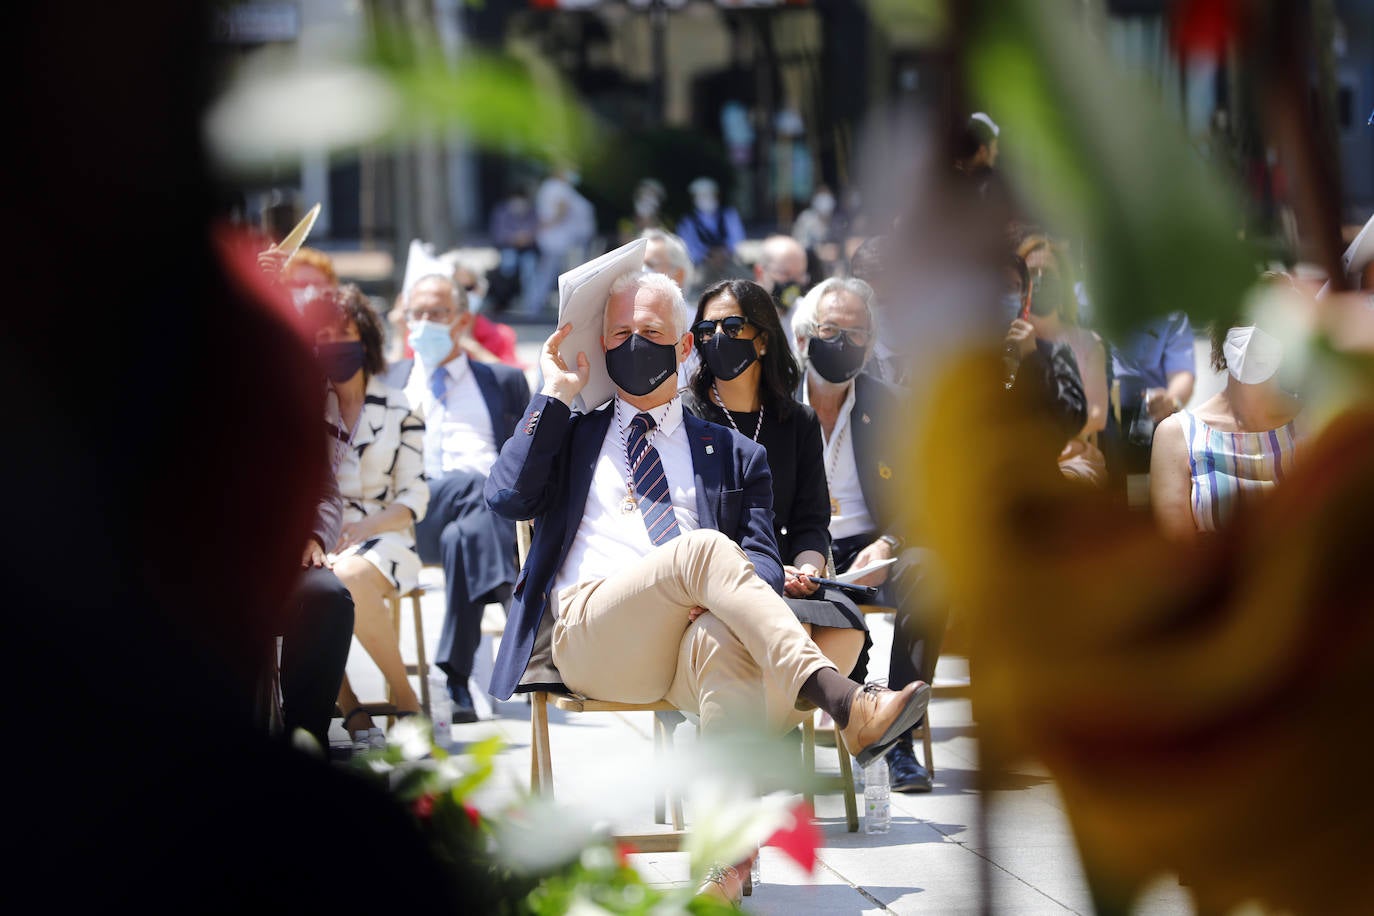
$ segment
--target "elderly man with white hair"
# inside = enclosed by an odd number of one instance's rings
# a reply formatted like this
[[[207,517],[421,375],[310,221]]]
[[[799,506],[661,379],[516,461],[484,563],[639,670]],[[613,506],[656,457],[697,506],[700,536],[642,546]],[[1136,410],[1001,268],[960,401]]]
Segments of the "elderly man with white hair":
[[[929,687],[914,683],[899,691],[851,682],[816,647],[782,597],[783,570],[772,525],[772,485],[765,450],[739,433],[685,413],[676,386],[676,367],[692,349],[691,314],[676,284],[660,274],[637,272],[618,277],[609,291],[599,353],[559,354],[573,325],[564,325],[547,340],[540,360],[545,387],[530,403],[521,430],[504,446],[485,487],[491,509],[510,519],[536,519],[531,547],[517,585],[491,684],[496,697],[557,684],[600,699],[627,702],[667,701],[699,716],[703,736],[763,727],[779,732],[800,722],[803,710],[818,707],[832,714],[861,763],[880,755],[924,714]],[[570,406],[589,380],[591,358],[602,360],[616,392],[607,407],[574,415]],[[552,665],[539,654],[548,644]]]
[[[684,292],[690,288],[693,278],[693,263],[684,239],[663,229],[651,228],[643,231],[640,237],[647,240],[644,259],[644,269],[650,272],[662,274],[671,278]]]
[[[857,583],[879,587],[878,602],[897,608],[888,683],[895,688],[932,679],[947,618],[947,609],[932,594],[927,553],[907,546],[908,527],[896,510],[905,503],[903,492],[910,480],[891,436],[902,421],[902,391],[863,371],[876,344],[873,288],[858,279],[827,279],[799,302],[792,317],[792,331],[806,368],[798,400],[814,409],[822,427],[825,471],[831,499],[830,529],[835,566],[840,572],[875,567]],[[887,753],[892,786],[899,791],[930,791],[931,774],[916,762],[908,732]]]

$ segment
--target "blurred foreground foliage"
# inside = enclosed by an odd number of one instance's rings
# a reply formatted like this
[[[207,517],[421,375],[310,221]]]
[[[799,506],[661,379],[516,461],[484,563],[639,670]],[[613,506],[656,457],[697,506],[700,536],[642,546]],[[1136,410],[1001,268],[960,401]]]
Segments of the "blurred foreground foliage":
[[[1055,233],[1086,240],[1086,261],[1095,319],[1109,336],[1119,335],[1172,310],[1184,310],[1199,324],[1234,309],[1254,277],[1258,254],[1237,239],[1238,215],[1245,211],[1240,195],[1196,151],[1176,119],[1164,111],[1155,92],[1121,71],[1085,17],[1082,5],[1068,0],[1003,0],[978,4],[969,39],[967,57],[969,85],[978,105],[995,114],[1004,131],[1007,164],[1017,187],[1037,212],[1045,214]]]

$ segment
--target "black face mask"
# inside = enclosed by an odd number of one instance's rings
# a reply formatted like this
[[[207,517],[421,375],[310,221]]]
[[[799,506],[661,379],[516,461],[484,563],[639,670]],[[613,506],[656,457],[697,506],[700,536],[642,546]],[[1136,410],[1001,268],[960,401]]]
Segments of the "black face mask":
[[[676,348],[671,344],[656,344],[637,334],[633,334],[619,346],[606,352],[605,359],[608,374],[618,388],[634,396],[644,396],[653,391],[670,376],[675,374],[677,369]]]
[[[772,291],[772,297],[778,310],[783,313],[790,311],[795,303],[803,294],[803,288],[800,282],[793,281],[783,285],[775,285]]]
[[[364,367],[365,351],[362,341],[343,341],[318,345],[316,349],[317,361],[329,380],[336,384],[341,384],[351,378]]]
[[[700,346],[701,357],[715,378],[728,381],[737,377],[757,359],[754,339],[732,338],[723,333],[716,333]]]
[[[823,379],[834,384],[840,384],[848,381],[858,374],[863,367],[867,352],[866,348],[852,346],[843,334],[838,334],[835,338],[828,340],[812,337],[808,346],[808,357],[811,365]]]

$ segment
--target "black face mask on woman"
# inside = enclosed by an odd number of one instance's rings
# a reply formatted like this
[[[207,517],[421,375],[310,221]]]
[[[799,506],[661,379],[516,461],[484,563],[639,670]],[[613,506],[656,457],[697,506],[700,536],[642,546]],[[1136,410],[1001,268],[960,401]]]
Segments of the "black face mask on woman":
[[[327,377],[335,384],[341,384],[351,378],[363,367],[365,359],[364,347],[362,341],[343,341],[331,343],[321,344],[316,347],[317,361]]]
[[[857,347],[849,343],[843,333],[828,341],[812,336],[808,346],[808,357],[811,365],[823,379],[833,384],[839,384],[849,381],[862,370],[867,352],[865,347]]]
[[[700,345],[701,357],[715,378],[726,381],[736,378],[758,358],[754,339],[732,338],[722,332],[713,335]]]
[[[634,396],[644,396],[653,391],[677,370],[676,347],[671,344],[656,344],[637,334],[633,334],[616,348],[606,352],[605,359],[608,374],[617,387]]]

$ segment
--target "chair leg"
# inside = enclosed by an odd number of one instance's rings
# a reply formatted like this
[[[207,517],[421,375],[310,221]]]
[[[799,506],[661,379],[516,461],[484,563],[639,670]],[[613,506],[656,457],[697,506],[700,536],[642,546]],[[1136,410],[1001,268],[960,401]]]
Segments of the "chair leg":
[[[422,706],[425,715],[429,715],[432,708],[431,703],[425,642],[422,617],[421,597],[417,592],[410,595],[416,646],[417,669]]]
[[[397,645],[399,645],[401,625],[401,599],[399,593],[395,592],[385,597],[385,604],[392,624]],[[395,701],[391,684],[386,681],[385,686],[385,695],[387,703],[394,707]],[[388,715],[386,720],[388,732],[395,723],[395,716]]]
[[[532,739],[531,744],[531,791],[546,794],[552,799],[554,793],[551,764],[551,751],[548,726],[548,694],[544,692],[534,692],[530,694]]]
[[[854,833],[858,831],[858,810],[851,757],[841,735],[840,727],[836,724],[834,728],[845,809],[847,832]]]
[[[814,810],[815,802],[814,782],[815,778],[815,729],[814,722],[815,714],[811,713],[802,722],[802,742],[803,772],[807,780],[804,798],[807,804]]]
[[[927,712],[926,717],[920,728],[925,766],[932,779],[935,774],[935,769],[933,763],[932,738],[929,720],[929,712]]]
[[[664,746],[666,739],[666,728],[660,716],[655,711],[653,725],[653,757],[656,763],[663,761]],[[664,824],[668,821],[666,812],[668,791],[666,786],[654,789],[654,815],[656,824]]]

